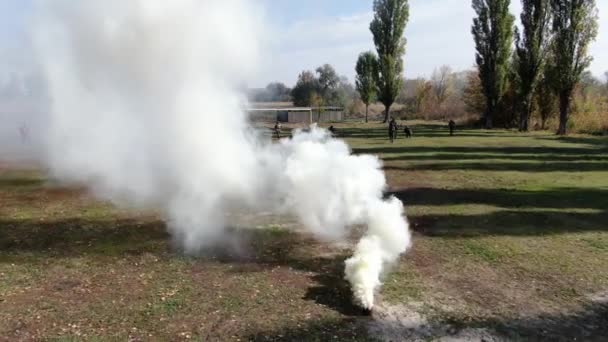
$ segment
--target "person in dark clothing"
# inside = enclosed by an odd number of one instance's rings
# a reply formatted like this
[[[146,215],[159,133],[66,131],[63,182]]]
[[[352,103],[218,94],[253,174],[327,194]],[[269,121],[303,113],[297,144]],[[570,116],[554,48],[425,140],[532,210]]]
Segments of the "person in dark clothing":
[[[394,118],[391,118],[390,122],[389,123],[389,138],[391,142],[392,144],[396,138],[397,130],[398,129],[397,124]]]
[[[337,133],[337,131],[333,125],[328,128],[328,129],[332,136],[333,137],[335,137]]]
[[[274,132],[277,139],[280,139],[281,137],[281,123],[278,121],[277,121],[274,127]]]
[[[454,121],[452,120],[450,120],[448,126],[449,124],[450,136],[453,136],[454,134],[454,130],[456,125]]]
[[[406,138],[411,138],[412,136],[412,130],[408,127],[410,126],[405,125],[404,128],[404,133]]]

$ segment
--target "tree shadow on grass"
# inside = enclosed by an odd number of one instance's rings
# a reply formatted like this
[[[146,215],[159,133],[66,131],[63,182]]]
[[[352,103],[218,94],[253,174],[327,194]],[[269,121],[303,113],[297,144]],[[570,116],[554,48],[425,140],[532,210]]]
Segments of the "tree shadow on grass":
[[[32,219],[23,219],[21,220],[0,220],[0,249],[4,252],[18,252],[41,253],[48,257],[69,257],[86,253],[113,256],[124,254],[141,254],[153,251],[157,251],[160,246],[166,250],[168,235],[164,223],[160,221],[141,221],[134,219],[112,219],[102,220],[68,219],[53,221],[43,221]]]
[[[220,246],[216,247],[222,256],[218,258],[216,254],[209,254],[213,259],[227,263],[240,263],[233,272],[254,272],[278,266],[285,266],[293,269],[310,273],[309,278],[316,284],[309,287],[303,299],[315,302],[320,305],[327,307],[345,316],[363,316],[369,313],[354,304],[350,284],[344,279],[344,262],[349,256],[348,252],[342,251],[329,254],[323,253],[317,256],[313,248],[324,245],[309,236],[287,231],[277,231],[258,229],[248,229],[240,230],[234,229],[228,234],[238,234],[233,238],[228,237],[228,240],[240,239],[240,248],[226,254],[227,249]],[[252,264],[257,266],[252,268]]]
[[[412,155],[421,154],[444,153],[459,155],[461,159],[466,160],[468,154],[512,155],[528,155],[532,157],[545,155],[566,156],[604,156],[608,155],[608,148],[593,148],[571,147],[464,147],[460,146],[440,147],[417,147],[395,146],[382,146],[384,147],[360,148],[355,148],[354,152],[358,154],[380,154],[384,155],[397,154],[408,154]],[[395,157],[395,161],[399,156]]]
[[[510,340],[543,341],[598,341],[603,340],[608,334],[608,304],[604,301],[594,301],[584,306],[580,311],[557,314],[542,314],[530,317],[512,318],[501,318],[479,319],[471,321],[463,321],[455,319],[448,322],[460,330],[468,328],[478,329],[491,328],[498,337]]]
[[[395,341],[422,340],[443,340],[470,341],[498,340],[517,341],[603,341],[608,334],[608,305],[604,302],[594,302],[589,304],[580,311],[561,314],[541,314],[529,317],[479,318],[460,318],[457,313],[448,318],[432,319],[428,322],[417,318],[400,317],[405,323],[393,319],[387,320],[377,317],[336,320],[317,320],[272,331],[256,332],[247,338],[253,341],[319,341],[334,340],[359,341],[382,340],[389,338]]]
[[[341,319],[333,319],[306,321],[297,326],[284,328],[272,331],[267,331],[255,332],[246,337],[245,340],[259,342],[282,341],[316,341],[320,342],[329,341],[377,341],[369,336],[365,328],[360,319],[354,318],[345,318]]]
[[[413,215],[409,217],[414,230],[424,235],[432,237],[455,238],[487,236],[544,236],[568,233],[585,232],[603,232],[607,230],[608,210],[595,213],[569,213],[549,211],[506,211],[493,212],[488,214],[472,215]]]
[[[518,154],[496,153],[469,153],[463,154],[438,152],[429,154],[405,154],[383,158],[384,162],[399,161],[411,161],[415,162],[424,161],[461,161],[465,160],[469,161],[474,160],[510,160],[527,161],[560,162],[602,161],[608,163],[608,155],[596,154],[566,155],[544,154]]]
[[[89,255],[110,256],[141,255],[147,253],[171,253],[172,245],[170,236],[167,232],[165,223],[157,220],[115,219],[98,220],[68,219],[46,222],[36,220],[23,219],[19,220],[0,220],[0,260],[15,262],[26,262],[33,259],[20,257],[20,255],[33,255],[37,258],[65,258]],[[316,302],[346,316],[356,316],[366,314],[361,309],[353,305],[350,288],[343,276],[346,252],[318,256],[311,248],[324,245],[316,241],[312,237],[284,230],[240,228],[227,230],[225,235],[210,248],[204,250],[194,257],[198,260],[231,264],[234,272],[256,272],[279,266],[284,266],[310,273],[310,278],[316,285],[310,287],[304,299]]]
[[[388,141],[388,128],[340,128],[339,132],[342,138],[369,138],[371,139],[384,138]]]
[[[0,189],[4,190],[8,188],[31,187],[38,187],[43,185],[43,180],[34,178],[21,178],[23,177],[8,178],[0,177]]]
[[[309,237],[282,230],[249,229],[241,231],[234,230],[248,247],[247,253],[233,257],[229,255],[213,260],[238,265],[255,264],[255,268],[237,268],[234,272],[257,272],[280,265],[307,272],[314,284],[308,288],[303,298],[333,310],[339,314],[336,319],[304,322],[298,327],[287,327],[276,331],[254,332],[249,336],[249,340],[264,341],[303,340],[324,340],[337,338],[341,340],[368,340],[365,327],[360,324],[366,320],[363,312],[352,304],[350,287],[343,278],[344,262],[348,252],[339,252],[329,256],[319,255],[309,249],[316,243]],[[0,249],[8,253],[21,251],[45,253],[49,256],[69,256],[82,253],[96,253],[113,255],[117,253],[136,254],[163,251],[168,248],[168,237],[163,223],[158,221],[143,223],[133,220],[103,220],[97,221],[67,220],[50,223],[41,223],[31,220],[9,221],[0,221]],[[523,320],[480,320],[475,322],[452,320],[446,323],[462,328],[490,327],[507,336],[523,336],[527,338],[560,336],[577,337],[594,337],[605,331],[607,325],[597,325],[598,317],[606,317],[605,307],[599,307],[595,313],[587,312],[571,316],[544,316]],[[522,218],[520,213],[512,213],[513,217],[510,221],[499,215],[489,222],[489,227],[501,223],[505,234],[542,234],[534,230],[538,222],[531,221],[529,230],[514,231],[507,228]],[[442,227],[432,233],[450,237],[463,233],[462,228],[442,231]],[[472,222],[484,223],[484,217],[476,217],[467,222],[455,222],[453,227],[448,228],[465,227]],[[563,221],[567,216],[565,214],[554,218],[555,222]],[[465,234],[480,234],[472,229],[466,229]],[[495,230],[489,229],[482,234],[496,234]],[[606,222],[605,218],[596,222],[597,227]],[[201,256],[202,261],[211,256]]]
[[[388,165],[384,167],[385,170],[400,171],[451,171],[455,170],[484,171],[501,171],[506,172],[510,171],[523,172],[583,172],[608,171],[608,162],[530,162],[526,163],[516,162],[497,163],[487,162],[457,162],[453,163],[441,163],[419,164],[404,166],[400,166]]]
[[[604,150],[608,149],[608,136],[564,136],[560,137],[550,136],[539,136],[535,139],[544,140],[554,140],[565,143],[572,144],[578,144],[587,145],[596,148],[604,149]]]
[[[507,130],[501,129],[490,131],[486,130],[472,129],[460,126],[456,126],[454,133],[454,137],[480,137],[484,138],[488,137],[500,137],[504,138],[508,137],[511,138],[526,137],[526,135],[517,132],[513,130]],[[448,123],[443,124],[419,124],[411,126],[415,137],[434,138],[441,138],[450,137]]]
[[[318,285],[309,287],[305,296],[303,299],[316,302],[318,304],[332,309],[346,316],[365,316],[369,314],[366,311],[353,303],[353,294],[349,283],[344,278],[344,258],[338,258],[333,260],[328,260],[328,263],[334,263],[339,260],[340,265],[327,273],[320,273],[311,277],[312,280],[316,281]]]
[[[594,209],[603,210],[608,208],[608,188],[559,188],[537,191],[528,191],[509,189],[449,189],[427,188],[412,188],[390,193],[400,199],[406,205],[422,205],[427,206],[450,205],[462,205],[471,204],[496,206],[506,208],[543,208],[566,209],[574,208],[581,209]]]
[[[425,235],[443,237],[468,237],[492,235],[527,236],[536,236],[585,231],[606,231],[608,219],[608,189],[592,189],[562,188],[539,191],[531,191],[488,189],[453,189],[413,188],[391,193],[402,201],[407,206],[428,206],[483,205],[508,209],[501,209],[482,214],[469,215],[465,213],[433,215],[410,215],[414,229]]]

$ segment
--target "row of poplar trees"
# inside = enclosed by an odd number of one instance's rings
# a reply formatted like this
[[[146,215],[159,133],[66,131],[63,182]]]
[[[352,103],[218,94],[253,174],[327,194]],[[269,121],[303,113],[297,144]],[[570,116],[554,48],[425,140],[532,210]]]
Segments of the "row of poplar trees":
[[[598,18],[595,0],[522,0],[521,29],[514,25],[515,18],[509,11],[510,0],[471,0],[476,14],[473,22],[472,31],[477,51],[476,60],[487,107],[484,116],[486,128],[492,128],[494,118],[501,107],[506,91],[511,62],[515,59],[518,79],[517,99],[520,103],[519,130],[527,131],[533,107],[533,98],[540,89],[541,82],[558,95],[560,103],[560,122],[558,134],[566,134],[568,118],[574,90],[586,68],[590,65],[592,58],[589,54],[589,46],[598,34]],[[409,5],[407,0],[374,0],[374,19],[370,25],[376,52],[365,52],[360,55],[356,65],[356,87],[366,107],[366,123],[369,104],[377,100],[385,106],[384,121],[388,120],[391,107],[398,95],[403,81],[403,59],[406,43],[404,33],[409,17]]]
[[[516,98],[519,103],[519,130],[527,131],[533,107],[533,99],[537,92],[548,88],[559,98],[560,120],[558,134],[563,135],[567,133],[567,126],[572,99],[575,88],[580,81],[583,73],[593,60],[589,53],[589,44],[597,37],[598,27],[598,13],[595,0],[522,0],[521,29],[514,25],[515,18],[509,11],[510,0],[473,0],[472,4],[476,14],[472,28],[472,32],[476,47],[476,60],[479,71],[479,75],[486,100],[486,110],[484,114],[486,128],[492,128],[493,120],[500,109],[506,90],[511,62],[515,65],[517,80]]]

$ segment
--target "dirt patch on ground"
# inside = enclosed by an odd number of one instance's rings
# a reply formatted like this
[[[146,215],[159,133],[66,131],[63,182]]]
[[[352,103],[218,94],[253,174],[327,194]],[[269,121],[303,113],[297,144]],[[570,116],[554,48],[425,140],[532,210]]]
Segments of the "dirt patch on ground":
[[[431,321],[412,306],[398,305],[380,305],[374,309],[373,318],[368,322],[367,327],[370,335],[382,341],[479,341],[503,341],[492,330],[485,328],[460,328],[454,325],[446,323],[437,323]]]
[[[485,341],[489,342],[496,341],[531,340],[537,341],[544,340],[551,341],[600,340],[598,336],[605,336],[608,332],[608,296],[606,292],[602,292],[591,297],[591,301],[586,304],[581,310],[550,314],[539,312],[535,314],[530,312],[513,317],[474,319],[469,321],[462,321],[449,317],[443,317],[435,313],[425,314],[427,303],[411,303],[404,305],[391,305],[383,303],[377,306],[374,310],[373,317],[365,323],[369,335],[382,341]],[[454,309],[444,307],[444,311],[450,311]]]

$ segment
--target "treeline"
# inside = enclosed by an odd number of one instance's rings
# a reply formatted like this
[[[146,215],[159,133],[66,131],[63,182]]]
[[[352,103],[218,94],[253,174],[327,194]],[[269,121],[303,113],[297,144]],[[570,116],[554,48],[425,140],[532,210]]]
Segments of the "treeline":
[[[290,88],[282,83],[270,83],[264,89],[250,90],[249,97],[251,101],[258,102],[293,102],[294,106],[309,107],[344,107],[347,113],[351,113],[355,112],[356,102],[358,99],[358,95],[354,87],[345,76],[339,76],[333,66],[326,64],[317,68],[315,72],[307,70],[301,72],[294,87]]]
[[[550,98],[556,97],[559,104],[559,125],[557,133],[562,135],[567,133],[574,97],[592,60],[589,54],[589,46],[596,38],[598,31],[598,12],[595,0],[522,0],[522,12],[520,18],[520,28],[515,25],[515,18],[509,11],[510,0],[473,0],[472,4],[476,14],[472,28],[476,49],[476,61],[478,66],[479,76],[486,100],[486,109],[483,114],[486,128],[491,128],[496,120],[507,125],[517,124],[521,131],[528,131],[531,116],[534,112],[535,98],[540,93]],[[508,113],[518,113],[514,117]]]
[[[522,10],[519,27],[515,23],[515,16],[509,12],[510,0],[472,0],[472,6],[476,14],[471,30],[476,48],[477,79],[468,76],[468,85],[461,89],[460,102],[453,102],[449,110],[458,111],[458,104],[464,104],[470,110],[478,106],[482,113],[482,124],[489,129],[495,125],[506,126],[517,126],[522,132],[530,128],[530,120],[536,111],[541,113],[541,126],[545,125],[555,110],[555,101],[559,115],[558,134],[564,135],[574,125],[570,120],[572,113],[587,107],[583,112],[601,111],[590,115],[600,116],[606,111],[604,100],[589,100],[593,83],[586,71],[593,59],[589,54],[589,46],[596,38],[598,31],[598,12],[595,0],[522,0]],[[374,17],[370,25],[376,52],[363,52],[356,63],[357,79],[357,89],[366,107],[376,100],[384,105],[384,122],[388,119],[393,104],[408,85],[403,80],[403,66],[406,44],[403,34],[409,18],[409,5],[407,0],[374,0]],[[442,107],[450,97],[447,84],[450,79],[448,68],[440,68],[429,81],[416,79],[409,87],[414,96],[406,96],[406,109],[418,113],[428,110],[441,113],[446,110]],[[433,98],[432,109],[423,107],[428,98]]]
[[[592,60],[588,49],[598,34],[598,12],[595,0],[522,0],[522,12],[517,26],[515,16],[509,12],[510,0],[472,0],[472,6],[476,14],[471,29],[476,49],[476,69],[469,71],[453,72],[448,66],[438,67],[430,78],[408,79],[404,77],[404,63],[406,50],[405,29],[410,16],[408,0],[373,0],[374,17],[370,24],[375,50],[361,53],[355,65],[356,77],[354,86],[344,77],[339,77],[330,65],[321,66],[314,71],[302,71],[293,90],[275,82],[252,97],[256,101],[292,101],[297,106],[344,106],[347,113],[364,113],[367,122],[369,111],[373,116],[379,112],[377,103],[381,103],[384,123],[392,115],[404,118],[445,119],[458,119],[470,121],[485,127],[516,127],[523,131],[531,129],[555,129],[558,134],[566,134],[568,130],[591,132],[608,132],[608,71],[605,82],[597,79],[587,70]]]
[[[249,89],[248,94],[249,100],[253,102],[292,102],[291,93],[291,88],[287,87],[284,83],[276,82],[268,84],[265,88],[257,89]]]
[[[441,66],[435,70],[430,78],[404,79],[402,88],[397,99],[398,108],[397,115],[404,118],[414,119],[437,120],[456,119],[469,121],[474,120],[483,109],[484,103],[483,97],[475,71],[463,71],[455,72],[448,66]]]
[[[429,78],[404,79],[390,115],[401,119],[446,120],[454,119],[466,124],[481,126],[484,124],[483,115],[486,109],[486,100],[477,69],[454,71],[448,65],[436,68]],[[291,102],[298,106],[313,106],[322,105],[343,107],[348,115],[353,116],[366,117],[367,112],[375,119],[384,112],[383,105],[375,103],[375,98],[369,99],[370,107],[369,112],[358,93],[345,77],[334,78],[325,92],[321,86],[319,72],[304,71],[299,75],[297,85],[292,89],[281,83],[270,83],[266,88],[250,90],[250,100],[257,102]],[[596,78],[587,70],[581,76],[581,80],[573,91],[570,127],[574,131],[590,133],[608,132],[608,71],[603,79]],[[557,129],[559,124],[559,100],[549,83],[541,80],[533,96],[529,122],[530,129]],[[509,82],[494,123],[499,127],[514,128],[519,126],[519,110],[523,102],[516,96],[517,85],[513,82]],[[509,78],[516,79],[516,65],[512,63],[509,70]],[[334,70],[331,66],[326,65],[321,70]],[[336,73],[329,71],[330,76]],[[357,87],[361,86],[358,79]]]
[[[455,119],[463,123],[480,126],[485,125],[484,114],[487,109],[486,97],[476,69],[455,72],[448,66],[443,66],[436,69],[430,78],[404,79],[402,88],[391,115],[406,119],[443,120]],[[571,114],[569,128],[576,131],[589,133],[608,132],[608,71],[605,75],[605,79],[598,79],[586,70],[572,93]],[[529,129],[559,129],[559,99],[549,82],[540,81],[531,99],[531,107],[528,119]],[[509,82],[494,120],[495,126],[509,128],[518,128],[523,102],[517,92],[518,84]],[[517,74],[513,64],[509,71],[509,78],[515,79]]]

